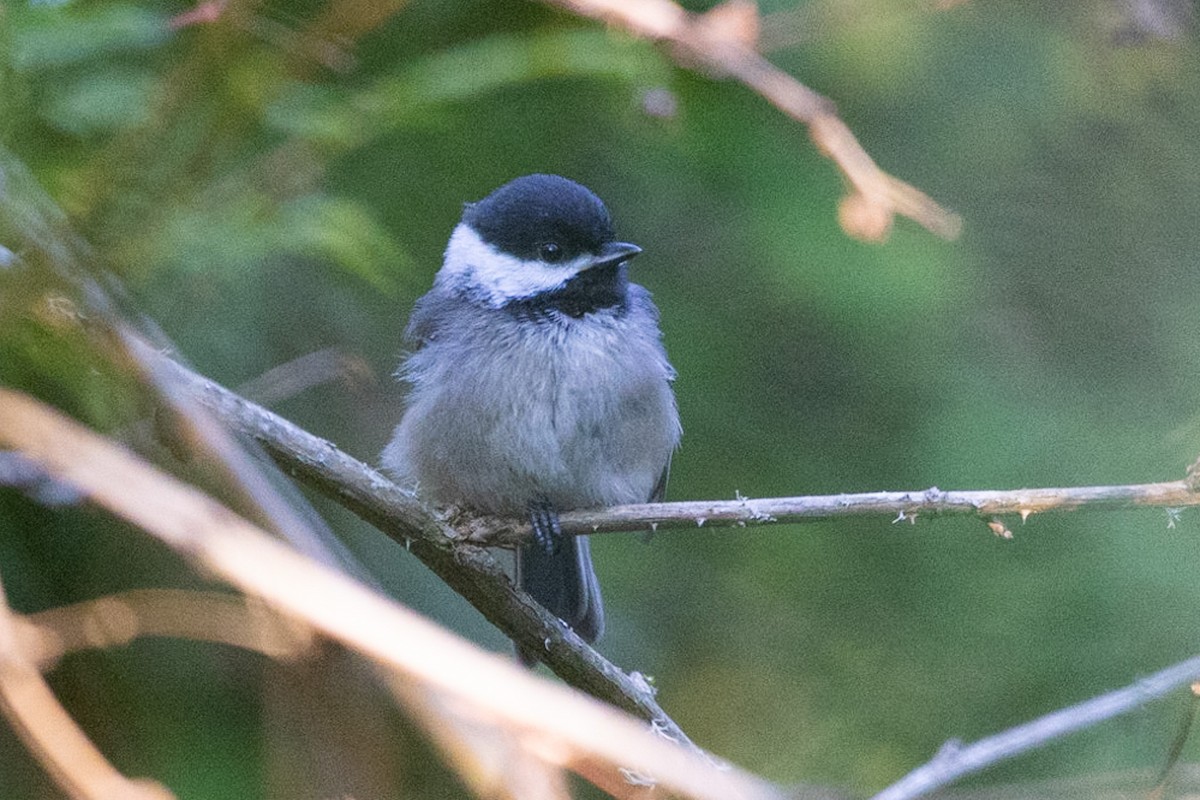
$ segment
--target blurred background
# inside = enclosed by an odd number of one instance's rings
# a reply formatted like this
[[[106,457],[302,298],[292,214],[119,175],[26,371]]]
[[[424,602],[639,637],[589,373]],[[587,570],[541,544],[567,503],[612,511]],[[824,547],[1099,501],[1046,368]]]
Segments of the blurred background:
[[[34,299],[63,289],[60,237],[75,235],[76,268],[110,276],[126,310],[156,324],[194,368],[234,388],[303,355],[334,348],[342,358],[328,381],[273,403],[279,413],[372,464],[401,414],[403,390],[392,381],[409,308],[430,283],[462,204],[525,172],[557,172],[586,184],[609,204],[621,236],[645,248],[632,271],[659,303],[685,430],[667,499],[705,499],[905,489],[1006,488],[1176,480],[1200,453],[1200,58],[1190,4],[1169,0],[1018,1],[763,0],[763,42],[772,61],[830,98],[878,164],[963,215],[962,237],[949,243],[902,219],[884,245],[851,240],[836,225],[842,179],[799,126],[739,85],[683,70],[656,47],[539,3],[375,0],[217,3],[8,0],[0,9],[0,377],[115,437],[146,414],[128,380],[34,312]],[[773,780],[874,791],[931,757],[946,738],[974,739],[1143,676],[1200,650],[1200,512],[1152,510],[1035,515],[1003,541],[977,519],[858,520],[800,526],[598,537],[593,543],[610,619],[600,651],[621,666],[654,676],[662,705],[699,744]],[[313,681],[245,653],[193,643],[142,641],[68,658],[48,677],[66,705],[123,772],[157,777],[184,798],[333,797],[348,789],[318,790],[310,771],[347,772],[355,797],[450,797],[462,792],[380,690],[353,670],[301,709],[286,687]],[[14,608],[27,613],[134,587],[204,585],[173,554],[95,510],[45,507],[0,488],[0,572]],[[982,774],[967,786],[1130,773],[1151,787],[1190,704],[1183,695]],[[312,497],[323,517],[393,597],[493,650],[509,643],[402,549],[334,505]],[[0,797],[59,797],[9,729],[0,726]],[[336,769],[292,742],[305,725],[328,725],[341,739]]]

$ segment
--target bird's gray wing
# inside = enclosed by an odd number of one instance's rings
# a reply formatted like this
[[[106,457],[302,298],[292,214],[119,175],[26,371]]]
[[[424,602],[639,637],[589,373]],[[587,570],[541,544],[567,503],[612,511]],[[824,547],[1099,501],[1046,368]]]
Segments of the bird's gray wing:
[[[437,337],[439,329],[446,319],[451,318],[453,310],[462,304],[462,300],[436,288],[419,298],[415,304],[404,333],[405,342],[415,350]]]

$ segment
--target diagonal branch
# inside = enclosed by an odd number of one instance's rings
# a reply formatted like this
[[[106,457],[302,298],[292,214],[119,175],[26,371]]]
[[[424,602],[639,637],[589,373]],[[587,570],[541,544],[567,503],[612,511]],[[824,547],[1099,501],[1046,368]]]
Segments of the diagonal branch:
[[[56,479],[72,484],[92,501],[168,545],[202,571],[262,601],[277,612],[306,622],[316,631],[393,671],[426,696],[439,693],[478,720],[501,721],[547,763],[569,766],[582,759],[593,765],[603,763],[614,781],[624,768],[653,776],[664,790],[699,800],[781,800],[782,794],[768,782],[729,766],[718,766],[696,750],[677,746],[629,716],[559,684],[541,679],[507,659],[487,653],[357,582],[289,548],[188,484],[184,484],[28,396],[0,387],[0,441],[36,461]]]
[[[544,640],[546,662],[568,682],[655,723],[675,738],[683,736],[657,705],[648,686],[614,667],[510,584],[500,567],[477,542],[510,543],[522,540],[520,526],[502,521],[463,517],[452,519],[430,510],[413,496],[328,443],[163,357],[136,339],[126,336],[129,351],[233,429],[258,441],[294,476],[324,492],[403,543],[507,635],[536,646]],[[563,514],[564,527],[578,531],[637,530],[656,523],[661,527],[694,527],[700,524],[748,525],[885,514],[896,519],[912,519],[917,513],[991,515],[1134,506],[1159,506],[1169,510],[1200,504],[1200,497],[1189,480],[1140,485],[985,491],[946,492],[935,488],[920,492],[892,492],[752,500],[656,504]],[[1175,666],[1126,688],[1053,713],[1035,721],[968,746],[948,745],[935,759],[880,795],[876,800],[908,800],[978,770],[1134,708],[1200,676],[1199,657]]]
[[[261,444],[289,475],[322,492],[402,544],[501,631],[523,647],[539,652],[542,662],[567,683],[647,721],[671,739],[690,745],[688,737],[656,702],[653,689],[638,673],[627,674],[600,654],[512,583],[499,563],[481,546],[465,540],[447,519],[364,464],[343,453],[331,443],[307,433],[290,422],[169,360],[126,329],[119,338],[127,353],[205,408],[225,426]]]
[[[761,96],[786,115],[806,125],[816,146],[838,166],[852,191],[840,205],[839,218],[846,233],[870,241],[885,240],[896,214],[908,217],[940,237],[954,239],[960,231],[961,219],[915,188],[880,169],[835,112],[832,102],[774,65],[755,50],[758,22],[757,11],[752,4],[738,0],[727,2],[702,15],[689,13],[671,0],[549,0],[584,16],[604,20],[641,37],[672,44],[676,59],[686,66],[701,65],[711,73],[730,76]]]
[[[1148,701],[1158,699],[1179,688],[1200,679],[1200,656],[1195,656],[1122,688],[1056,711],[1024,724],[968,745],[948,741],[933,759],[910,773],[901,780],[874,796],[871,800],[912,800],[946,786],[960,778],[1045,745],[1055,740],[1085,729],[1098,723],[1139,709]]]

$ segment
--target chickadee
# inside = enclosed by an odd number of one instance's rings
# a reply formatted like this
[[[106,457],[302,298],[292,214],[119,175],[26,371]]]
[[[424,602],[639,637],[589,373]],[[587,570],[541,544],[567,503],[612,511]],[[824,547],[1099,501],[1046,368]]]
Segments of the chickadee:
[[[398,372],[411,386],[406,412],[382,455],[383,468],[431,501],[498,515],[528,515],[536,541],[517,550],[517,583],[588,642],[597,640],[605,627],[602,602],[586,536],[564,539],[557,517],[561,511],[658,500],[663,497],[671,455],[682,433],[671,383],[675,375],[662,345],[656,308],[645,288],[628,281],[628,262],[642,249],[616,239],[606,205],[587,188],[559,176],[536,174],[514,179],[466,208],[451,237],[432,289],[416,302],[405,334],[413,351]],[[537,654],[521,652],[523,661],[535,663]]]

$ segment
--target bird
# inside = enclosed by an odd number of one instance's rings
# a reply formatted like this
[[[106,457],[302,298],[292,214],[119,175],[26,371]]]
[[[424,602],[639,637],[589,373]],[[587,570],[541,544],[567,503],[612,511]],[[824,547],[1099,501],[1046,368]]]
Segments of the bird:
[[[595,642],[605,630],[604,607],[587,537],[564,535],[558,518],[561,512],[661,500],[682,430],[672,384],[676,375],[663,345],[658,310],[647,290],[629,280],[629,263],[642,248],[617,239],[609,211],[599,197],[579,183],[557,175],[531,174],[509,181],[477,202],[465,204],[430,290],[416,302],[404,333],[408,351],[396,375],[409,386],[405,410],[380,459],[383,470],[433,504],[456,506],[476,513],[529,519],[533,540],[516,548],[516,583],[587,642]],[[518,657],[530,667],[542,658],[518,646]]]

